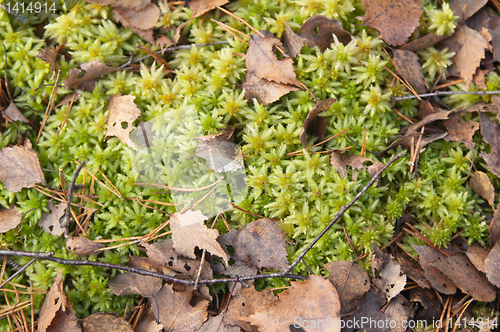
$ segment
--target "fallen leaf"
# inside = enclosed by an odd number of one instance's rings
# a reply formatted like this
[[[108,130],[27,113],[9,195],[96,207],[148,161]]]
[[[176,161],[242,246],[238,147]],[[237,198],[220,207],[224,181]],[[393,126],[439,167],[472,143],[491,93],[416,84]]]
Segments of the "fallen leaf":
[[[425,278],[424,271],[418,263],[414,261],[410,258],[405,255],[399,255],[398,258],[398,262],[400,263],[402,271],[410,278],[417,283],[420,287],[425,288],[431,288],[431,285],[427,279]]]
[[[136,128],[133,126],[133,122],[141,115],[141,111],[134,103],[135,96],[129,95],[121,96],[119,93],[110,97],[108,108],[109,112],[107,123],[108,128],[105,136],[117,136],[123,143],[135,150],[135,146],[129,136],[130,132]]]
[[[119,68],[113,67],[108,67],[107,65],[101,64],[100,60],[92,60],[94,61],[87,62],[80,65],[81,70],[77,68],[74,68],[69,71],[68,78],[64,81],[66,89],[71,89],[80,87],[82,84],[91,82],[98,78],[102,76],[119,70]],[[86,73],[81,77],[80,72],[81,74],[82,70]]]
[[[47,49],[40,49],[37,56],[36,57],[49,64],[50,66],[51,71],[54,72],[55,70],[55,65],[56,59],[61,49],[61,47],[56,47],[54,44],[53,46]]]
[[[417,288],[412,294],[410,298],[410,302],[419,302],[423,308],[416,313],[415,319],[425,320],[429,323],[435,322],[437,317],[439,317],[442,311],[441,298],[438,296],[436,291],[432,289],[419,289]]]
[[[150,4],[151,0],[86,0],[87,2],[94,3],[98,3],[104,6],[109,5],[114,8],[118,7],[121,8],[133,10],[140,10]]]
[[[342,157],[335,150],[331,152],[331,157],[330,161],[331,165],[335,167],[338,171],[342,179],[347,175],[347,171],[346,166],[351,166],[355,170],[366,169],[372,177],[385,165],[383,163],[375,161],[369,158],[363,156],[351,155],[348,154]],[[371,162],[373,165],[366,166],[363,164],[366,162]],[[353,180],[356,181],[357,177],[357,171],[353,176]]]
[[[485,75],[483,71],[479,66],[476,70],[475,74],[473,75],[473,79],[472,81],[481,89],[482,89],[486,90],[487,88],[485,81]]]
[[[473,15],[479,10],[484,7],[488,0],[453,0],[449,2],[450,9],[454,11],[455,15],[458,17],[457,23],[461,23],[466,20]]]
[[[214,317],[214,316],[209,317],[209,318],[202,326],[199,330],[196,330],[196,332],[239,332],[242,330],[238,327],[236,326],[232,326],[234,327],[224,325],[222,321],[224,318],[224,314],[222,313],[218,315]]]
[[[65,96],[54,108],[54,109],[62,106],[70,104],[72,101],[75,102],[79,99],[81,95],[76,91],[72,92],[74,93]]]
[[[318,117],[319,113],[323,112],[328,110],[333,103],[337,100],[335,98],[330,97],[325,100],[321,100],[317,102],[313,109],[309,112],[306,118],[303,123],[300,134],[300,140],[304,148],[307,148],[307,143],[306,132],[311,129],[316,137],[317,135],[319,141],[323,140],[324,135],[326,131],[326,120],[322,117]]]
[[[493,61],[498,61],[500,58],[500,17],[497,15],[493,13],[487,12],[488,18],[488,25],[487,27],[492,37],[491,43],[493,48],[493,54],[494,56]]]
[[[363,297],[353,304],[358,308],[354,313],[342,317],[342,323],[344,327],[341,332],[352,332],[361,330],[367,332],[383,332],[387,331],[387,328],[381,328],[373,324],[369,325],[369,321],[381,322],[386,320],[387,318],[386,314],[380,311],[386,301],[384,296],[376,287],[372,287]],[[361,321],[366,322],[361,325]],[[355,322],[358,322],[357,326]]]
[[[485,261],[490,251],[484,248],[478,243],[477,242],[470,246],[469,247],[465,253],[469,259],[480,272],[486,273],[485,265]]]
[[[448,295],[456,293],[456,289],[457,287],[453,281],[447,276],[434,266],[431,264],[440,259],[446,258],[445,256],[434,249],[428,246],[411,245],[419,255],[420,264],[424,271],[426,279],[430,282],[435,289],[440,292]]]
[[[2,116],[7,119],[11,121],[20,121],[25,123],[29,123],[29,121],[22,113],[13,101],[10,101],[10,102],[9,106],[5,109],[1,111]]]
[[[65,228],[61,227],[60,219],[65,213],[67,205],[63,204],[54,205],[52,200],[47,202],[47,207],[50,211],[50,213],[42,212],[42,215],[37,224],[44,229],[46,233],[52,234],[56,236],[59,236],[65,233]]]
[[[2,181],[5,188],[6,189],[12,192],[18,192],[23,188],[31,188],[37,183],[46,184],[40,165],[37,155],[32,149],[31,143],[29,139],[25,139],[23,146],[4,147],[0,152],[0,181]]]
[[[470,188],[475,192],[480,195],[485,199],[486,199],[490,206],[494,209],[494,188],[489,178],[485,173],[480,171],[476,171],[471,177],[469,181]]]
[[[102,332],[106,331],[121,332],[133,332],[133,331],[129,323],[120,317],[116,317],[112,314],[97,312],[87,317],[83,321],[83,332]]]
[[[241,151],[236,144],[229,142],[222,132],[221,134],[207,135],[202,137],[194,138],[194,140],[199,140],[199,143],[195,151],[195,155],[206,160],[210,169],[218,173],[233,172],[244,168],[243,157]]]
[[[172,232],[173,245],[176,252],[189,258],[193,259],[197,258],[194,252],[196,246],[200,249],[205,249],[212,254],[222,258],[226,265],[228,265],[228,260],[226,254],[216,239],[219,235],[219,232],[215,229],[209,229],[204,223],[208,218],[199,211],[193,211],[189,210],[181,214],[177,213],[171,214],[170,224],[170,228]]]
[[[134,332],[162,332],[164,327],[163,324],[157,322],[156,319],[155,315],[152,310],[150,305],[148,305],[145,310],[143,310],[134,329]]]
[[[246,59],[247,73],[251,72],[259,78],[279,83],[292,84],[290,85],[301,86],[300,82],[296,77],[293,65],[293,60],[289,58],[278,60],[276,54],[272,51],[276,47],[283,47],[282,43],[269,31],[264,30],[260,32],[265,36],[263,37],[257,34],[253,34],[250,39],[250,45],[248,49]]]
[[[401,266],[393,261],[393,257],[388,254],[383,254],[374,242],[372,245],[373,252],[372,267],[372,276],[374,276],[372,280],[375,286],[386,296],[386,300],[389,301],[401,292],[406,284],[406,275],[401,270]]]
[[[118,274],[108,281],[108,287],[112,293],[119,296],[132,295],[140,295],[144,297],[152,297],[162,288],[162,280],[158,278],[150,276],[140,275],[136,273],[128,272]],[[137,269],[149,270],[160,273],[162,269],[154,268],[155,266],[144,257],[135,257],[135,259],[131,259],[127,265]]]
[[[400,49],[404,50],[415,51],[413,52],[418,51],[426,48],[436,44],[441,41],[449,37],[445,35],[441,36],[437,36],[432,34],[425,34],[424,36],[420,38],[410,42],[402,46]]]
[[[193,11],[192,17],[198,17],[211,10],[217,7],[222,6],[228,3],[230,1],[228,0],[191,0],[188,4],[190,9]]]
[[[448,277],[460,288],[462,292],[471,295],[476,300],[482,302],[490,302],[494,300],[496,296],[496,289],[490,284],[485,276],[477,270],[467,257],[467,256],[461,253],[460,253],[446,257],[440,257],[431,264]]]
[[[260,268],[264,267],[271,268],[282,271],[288,269],[288,264],[285,240],[285,233],[281,230],[276,222],[270,219],[264,218],[249,223],[239,234],[234,248],[236,257],[250,266]]]
[[[11,205],[8,209],[4,208],[0,210],[0,234],[4,233],[14,228],[18,225],[19,225],[22,219],[22,215],[19,211],[15,205]]]
[[[358,17],[364,24],[373,28],[380,32],[380,37],[388,43],[395,46],[405,43],[413,32],[420,24],[419,20],[422,13],[421,2],[417,0],[362,0],[363,6],[366,11],[365,17]]]
[[[245,97],[248,101],[252,103],[254,98],[259,103],[263,105],[267,105],[276,101],[281,97],[286,94],[292,91],[298,91],[298,88],[291,85],[273,82],[257,77],[256,75],[249,71],[246,76],[245,80],[243,84],[243,88],[245,91]]]
[[[316,323],[317,331],[321,331],[340,332],[341,328],[340,319],[340,301],[337,292],[331,283],[320,276],[310,275],[308,280],[301,282],[291,282],[291,287],[279,294],[279,299],[273,302],[269,303],[266,307],[243,319],[258,327],[260,332],[288,331],[289,327],[303,321],[310,323]],[[330,321],[333,327],[327,326]],[[314,327],[308,323],[309,329]]]
[[[500,177],[500,125],[496,123],[491,120],[484,114],[481,112],[479,113],[481,122],[480,127],[484,142],[488,143],[491,147],[490,153],[486,153],[485,151],[481,151],[480,156],[482,158],[487,162],[488,170],[494,174],[498,177]]]
[[[473,150],[475,144],[472,140],[475,133],[479,128],[479,123],[474,121],[465,121],[462,117],[465,112],[453,112],[448,116],[450,117],[442,122],[448,131],[448,135],[444,139],[447,141],[455,141],[463,143],[468,149]]]
[[[115,8],[113,11],[113,17],[124,26],[141,30],[151,30],[157,23],[161,13],[159,8],[155,3],[151,3],[139,10],[134,10]]]
[[[287,52],[290,57],[295,58],[300,52],[302,48],[305,43],[305,38],[302,37],[298,35],[291,29],[289,25],[285,21],[285,30],[282,37],[284,46]]]
[[[209,304],[209,301],[204,299],[198,302],[192,307],[190,303],[193,297],[193,293],[189,288],[182,292],[177,292],[173,290],[172,285],[165,284],[159,292],[154,297],[154,301],[152,301],[152,311],[157,315],[157,319],[162,323],[167,331],[184,331],[188,332],[195,331],[201,327],[203,323],[207,318],[207,308]]]
[[[492,245],[497,243],[500,239],[500,203],[499,203],[494,211],[493,217],[490,224],[489,231],[490,238],[490,242]]]
[[[390,332],[403,332],[407,331],[409,319],[413,317],[414,312],[415,308],[403,295],[399,294],[390,301],[385,311],[384,312],[387,316],[388,320],[390,323]],[[395,325],[395,327],[392,326]]]
[[[330,273],[329,280],[337,290],[341,305],[341,313],[343,314],[351,312],[353,310],[352,305],[354,301],[360,299],[364,294],[370,290],[371,283],[367,273],[361,266],[353,262],[347,261],[336,261],[327,263],[324,267]]]
[[[308,19],[302,26],[298,35],[304,39],[306,44],[311,48],[317,46],[322,52],[329,47],[330,47],[334,40],[333,36],[334,34],[342,44],[346,45],[351,41],[352,37],[350,33],[343,29],[342,24],[337,20],[320,15],[316,15]]]
[[[464,80],[467,90],[472,80],[474,75],[480,64],[481,60],[485,58],[485,49],[487,49],[489,45],[488,41],[484,38],[482,34],[466,26],[462,26],[455,31],[454,35],[442,42],[443,47],[448,47],[448,51],[456,53],[452,59],[453,65]]]
[[[411,84],[417,88],[421,94],[426,92],[425,80],[422,72],[422,68],[420,64],[419,59],[417,54],[411,51],[407,50],[402,50],[394,49],[393,52],[394,57],[393,58],[395,68],[398,74],[399,74]]]
[[[231,229],[231,232],[219,236],[217,240],[221,246],[228,256],[229,257],[230,255],[232,259],[227,267],[222,264],[211,264],[212,268],[215,273],[220,274],[228,275],[232,277],[237,277],[252,276],[257,274],[257,268],[250,266],[245,263],[235,254],[231,256],[227,250],[227,246],[230,246],[234,249],[238,240],[238,237],[241,231],[242,230]],[[230,263],[234,259],[234,264]]]
[[[497,242],[492,249],[488,255],[485,261],[485,265],[486,275],[489,281],[496,286],[500,288],[500,242]]]
[[[73,309],[72,304],[68,301],[65,311],[61,310],[58,311],[46,331],[49,332],[57,332],[61,331],[68,332],[82,332],[82,329],[79,327],[78,322],[79,321],[74,310]]]
[[[73,253],[79,256],[95,255],[99,253],[101,248],[104,248],[104,245],[100,243],[97,243],[85,237],[77,236],[73,237],[68,237],[66,244],[66,247]]]

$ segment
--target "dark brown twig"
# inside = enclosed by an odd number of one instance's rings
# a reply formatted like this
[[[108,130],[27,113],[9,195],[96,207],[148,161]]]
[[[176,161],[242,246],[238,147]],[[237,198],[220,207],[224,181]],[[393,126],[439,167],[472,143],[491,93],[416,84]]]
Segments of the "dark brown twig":
[[[68,188],[67,199],[67,207],[65,213],[64,219],[60,222],[61,226],[61,227],[66,229],[69,224],[70,220],[71,202],[73,195],[73,188],[74,190],[76,180],[81,170],[87,161],[85,158],[80,165],[76,169],[71,182]]]
[[[19,275],[25,271],[29,266],[35,262],[36,258],[33,258],[26,264],[20,268],[20,269],[10,276],[10,277],[0,284],[0,288],[1,288],[6,284]]]

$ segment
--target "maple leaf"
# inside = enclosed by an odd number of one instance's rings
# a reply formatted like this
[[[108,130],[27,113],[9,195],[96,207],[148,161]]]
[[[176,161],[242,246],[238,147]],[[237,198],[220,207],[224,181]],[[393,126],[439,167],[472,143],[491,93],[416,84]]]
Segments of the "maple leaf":
[[[316,15],[308,19],[302,26],[298,35],[304,39],[306,44],[311,48],[316,46],[323,52],[326,48],[330,47],[334,40],[333,35],[335,35],[342,44],[346,45],[351,41],[352,37],[350,33],[343,29],[342,24],[337,20],[320,15]]]
[[[405,43],[413,32],[420,24],[419,20],[422,13],[421,2],[417,0],[361,0],[366,11],[365,17],[358,17],[364,24],[373,28],[380,32],[380,37],[388,43],[395,46]]]
[[[413,85],[423,94],[426,90],[425,81],[424,77],[422,73],[422,68],[420,64],[418,56],[414,52],[407,50],[402,50],[395,49],[393,52],[394,57],[393,59],[395,68],[398,73],[411,84]]]
[[[4,147],[0,152],[0,181],[2,181],[5,188],[6,189],[13,192],[18,192],[23,188],[31,188],[37,183],[46,184],[36,153],[32,150],[32,146],[29,139],[25,139],[24,146]]]
[[[93,81],[101,76],[111,73],[115,71],[119,70],[119,68],[111,67],[106,66],[108,65],[101,64],[100,60],[92,60],[94,61],[87,62],[80,65],[81,70],[77,68],[71,69],[66,80],[64,80],[65,85],[66,89],[78,88],[81,86],[86,90],[93,90],[95,84]],[[86,73],[81,77],[79,77],[82,70]]]
[[[107,123],[108,128],[105,136],[116,136],[125,144],[134,149],[136,148],[129,136],[130,132],[136,128],[133,126],[133,122],[141,115],[141,111],[134,103],[135,96],[129,95],[122,96],[119,94],[110,96],[108,108],[109,112]]]
[[[47,202],[47,207],[50,211],[50,213],[42,212],[42,215],[38,222],[38,225],[43,228],[46,232],[54,235],[59,236],[65,233],[65,228],[61,227],[59,220],[64,215],[67,205],[63,204],[54,205],[52,200]]]
[[[313,109],[309,112],[306,118],[303,123],[300,134],[300,140],[304,148],[307,148],[307,142],[306,133],[309,128],[310,127],[321,142],[322,141],[327,128],[325,118],[317,116],[322,112],[327,111],[334,102],[336,102],[336,98],[329,97],[325,100],[321,100],[317,102]]]
[[[205,249],[212,254],[222,258],[227,267],[228,261],[226,254],[216,239],[219,235],[218,231],[214,229],[209,229],[204,223],[208,218],[199,211],[193,211],[189,210],[181,214],[179,213],[175,213],[171,216],[170,223],[170,227],[172,232],[173,244],[175,251],[179,254],[193,259],[197,258],[194,252],[196,246],[201,249]]]
[[[257,77],[256,75],[249,71],[246,76],[245,80],[243,84],[243,88],[245,91],[245,97],[249,102],[253,102],[254,97],[257,101],[257,102],[263,105],[267,105],[277,100],[284,95],[292,91],[298,91],[298,88],[290,85],[270,81]]]
[[[19,211],[15,205],[11,205],[8,209],[4,208],[0,210],[0,234],[8,231],[14,228],[18,225],[19,225],[22,219],[22,215]]]

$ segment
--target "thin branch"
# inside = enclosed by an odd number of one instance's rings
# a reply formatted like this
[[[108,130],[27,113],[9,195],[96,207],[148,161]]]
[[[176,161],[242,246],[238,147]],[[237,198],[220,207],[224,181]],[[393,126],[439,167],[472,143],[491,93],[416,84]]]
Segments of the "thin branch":
[[[421,98],[433,96],[446,95],[470,94],[473,95],[487,95],[500,94],[500,91],[448,91],[435,91],[437,92],[422,94],[415,96],[414,95],[401,97],[393,97],[392,99],[393,101],[397,101],[417,98],[417,96]]]
[[[26,264],[20,268],[20,269],[10,276],[10,277],[0,284],[0,289],[16,277],[25,271],[29,266],[35,262],[36,258],[34,258],[31,260]]]
[[[71,202],[73,195],[73,191],[77,177],[87,160],[85,158],[80,165],[76,169],[71,182],[68,188],[67,201],[67,206],[64,219],[61,222],[61,226],[62,228],[66,228],[69,224],[70,220]]]

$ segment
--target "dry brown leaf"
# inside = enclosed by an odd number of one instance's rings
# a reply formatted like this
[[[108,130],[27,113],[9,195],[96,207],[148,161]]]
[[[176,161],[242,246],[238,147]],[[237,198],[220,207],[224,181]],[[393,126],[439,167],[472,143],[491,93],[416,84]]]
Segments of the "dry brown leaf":
[[[393,59],[395,68],[398,74],[399,74],[411,84],[417,88],[421,94],[426,92],[425,80],[422,72],[422,68],[420,64],[419,59],[417,54],[411,51],[407,50],[402,50],[394,49],[393,53],[394,57]]]
[[[162,280],[158,278],[154,277],[141,275],[129,272],[128,272],[118,274],[107,282],[111,292],[119,296],[132,295],[136,295],[138,294],[144,297],[152,297],[162,288]],[[129,262],[128,266],[139,269],[152,270],[155,272],[160,272],[162,271],[152,268],[152,265],[147,260],[141,259],[134,259]],[[145,258],[143,257],[136,257],[139,258]]]
[[[485,173],[480,171],[476,171],[471,177],[469,181],[470,188],[475,192],[480,195],[485,199],[486,199],[490,206],[494,209],[494,188],[489,178]]]
[[[436,294],[438,293],[432,289],[419,289],[417,288],[412,294],[410,298],[410,302],[419,302],[423,308],[417,312],[415,319],[423,319],[429,322],[435,321],[436,317],[440,317],[442,310],[441,299]]]
[[[435,289],[440,292],[448,295],[456,293],[456,289],[457,287],[452,280],[438,269],[431,264],[441,258],[442,260],[445,256],[432,248],[428,246],[411,245],[419,255],[420,264],[424,270],[426,279],[430,282]]]
[[[445,35],[441,36],[437,36],[432,34],[427,34],[422,37],[406,44],[401,47],[402,50],[417,51],[424,49],[438,43],[439,42],[449,37]]]
[[[279,294],[279,299],[267,305],[266,307],[243,319],[258,327],[260,332],[265,332],[285,331],[289,330],[289,326],[296,325],[298,321],[316,322],[317,331],[340,332],[341,328],[340,319],[340,301],[337,292],[332,284],[320,276],[310,275],[308,280],[301,282],[290,282],[292,287]],[[333,327],[327,326],[330,321]],[[308,328],[313,328],[310,324]]]
[[[151,0],[86,0],[86,2],[93,3],[98,3],[104,6],[105,5],[109,5],[114,8],[119,7],[117,8],[121,8],[133,10],[140,10],[147,6],[149,3],[150,5]]]
[[[65,311],[60,310],[57,312],[50,325],[46,330],[46,332],[58,332],[62,331],[67,332],[82,332],[82,330],[79,326],[78,321],[79,321],[77,316],[73,309],[72,304],[68,301]]]
[[[44,229],[46,233],[52,234],[56,236],[59,236],[65,233],[65,228],[61,227],[59,220],[64,215],[67,205],[63,204],[54,205],[51,199],[47,204],[47,208],[51,211],[50,213],[42,212],[42,215],[37,224]]]
[[[500,17],[497,15],[493,13],[487,12],[488,18],[488,25],[487,27],[492,37],[491,44],[492,44],[493,52],[494,58],[493,56],[493,61],[498,61],[500,58]]]
[[[102,313],[98,312],[94,313],[83,320],[83,332],[102,332],[106,331],[121,332],[133,332],[133,331],[129,323],[120,317],[116,317],[112,314]]]
[[[197,258],[194,252],[196,246],[200,249],[205,249],[211,254],[222,258],[226,265],[228,265],[228,260],[226,254],[216,239],[219,235],[219,232],[215,229],[209,229],[204,223],[208,218],[199,211],[193,211],[189,210],[181,214],[179,213],[175,213],[171,216],[170,223],[170,228],[172,232],[173,245],[176,252],[181,255],[193,259]]]
[[[331,273],[328,279],[334,286],[338,293],[341,305],[341,313],[345,314],[350,312],[353,310],[352,305],[354,301],[360,299],[364,294],[370,290],[371,284],[370,279],[366,271],[359,265],[353,262],[347,261],[336,261],[327,263],[324,268]]]
[[[454,112],[450,114],[448,119],[443,121],[444,125],[448,131],[448,135],[444,139],[447,141],[455,141],[463,143],[465,146],[471,150],[473,150],[475,144],[472,140],[475,133],[479,128],[479,123],[474,121],[465,121],[462,117],[465,112]]]
[[[375,286],[386,296],[386,300],[389,301],[401,292],[406,284],[406,275],[401,270],[401,266],[393,261],[393,257],[388,254],[383,254],[379,249],[377,245],[373,243],[372,246],[373,251],[372,268],[372,276],[374,276],[372,280]]]
[[[214,317],[214,316],[209,317],[209,318],[202,326],[199,330],[196,330],[196,332],[240,332],[241,330],[239,327],[235,326],[227,326],[223,324],[224,314],[222,313],[218,315]]]
[[[11,101],[8,107],[0,112],[4,118],[6,118],[11,121],[20,121],[25,123],[29,123],[29,121],[22,113],[13,101]]]
[[[489,230],[490,242],[492,246],[500,240],[500,201],[499,203],[494,211],[493,217],[490,224]]]
[[[366,11],[365,17],[357,17],[366,25],[376,29],[380,32],[380,37],[388,43],[395,46],[405,43],[413,32],[420,24],[419,20],[422,13],[421,2],[417,0],[362,0],[363,6]]]
[[[77,236],[73,237],[68,237],[66,244],[66,247],[73,253],[79,256],[95,255],[99,253],[101,248],[104,248],[104,245],[100,243],[97,243],[85,237]]]
[[[467,257],[467,256],[461,253],[460,253],[446,257],[441,257],[430,264],[435,267],[454,282],[461,290],[464,293],[471,295],[476,300],[482,302],[490,302],[494,300],[496,296],[496,289],[491,285],[483,274],[476,270],[474,266]]]
[[[195,331],[201,327],[203,323],[207,318],[207,308],[210,302],[204,299],[196,303],[195,307],[190,305],[191,300],[192,302],[193,294],[192,290],[188,289],[182,292],[174,291],[171,285],[165,284],[159,292],[154,296],[154,300],[152,302],[152,311],[157,315],[157,319],[162,323],[167,331],[183,331],[188,332]]]
[[[251,37],[246,59],[247,73],[251,72],[259,78],[279,83],[289,84],[297,86],[301,86],[300,82],[296,77],[293,65],[293,60],[289,58],[278,60],[276,55],[273,51],[274,47],[283,47],[282,43],[269,31],[264,30],[260,32],[265,36],[263,37],[257,34],[253,34]]]
[[[485,81],[485,76],[483,70],[482,71],[480,67],[478,67],[473,77],[473,82],[480,88],[486,90],[487,88]]]
[[[298,88],[291,85],[279,83],[274,82],[259,78],[256,75],[249,71],[246,76],[245,80],[243,84],[243,88],[245,91],[245,97],[251,104],[255,98],[259,104],[267,105],[276,101],[281,97],[286,94],[292,91],[298,91]]]
[[[227,267],[222,264],[211,264],[212,268],[215,273],[220,274],[228,275],[232,277],[237,277],[252,276],[257,274],[257,268],[248,265],[241,261],[241,259],[235,254],[231,257],[234,261],[234,264],[229,264]],[[234,249],[238,240],[238,236],[242,230],[231,229],[231,231],[218,237],[217,241],[221,244],[221,246],[229,257],[230,255],[227,246],[230,246]]]
[[[237,241],[234,248],[236,257],[250,266],[260,268],[264,267],[271,268],[282,271],[288,269],[287,251],[286,253],[285,233],[279,227],[277,223],[271,219],[263,218],[250,223],[239,233]]]
[[[54,278],[54,282],[45,298],[45,299],[40,310],[38,324],[38,332],[46,332],[60,309],[65,312],[69,303],[68,297],[64,294],[61,269],[59,267],[56,277]]]
[[[68,75],[68,78],[64,81],[66,89],[78,88],[83,84],[92,83],[96,79],[102,76],[119,70],[119,68],[111,67],[106,66],[108,65],[101,64],[100,60],[94,60],[89,62],[81,64],[80,67],[82,70],[75,68],[71,69]],[[83,69],[86,73],[81,77],[80,73]]]
[[[453,0],[449,2],[450,9],[454,10],[455,15],[458,16],[458,22],[460,23],[466,20],[473,15],[479,10],[484,7],[488,0]]]
[[[408,319],[413,317],[414,312],[415,308],[403,295],[399,294],[390,301],[385,311],[384,311],[387,316],[390,323],[390,332],[406,332],[408,327]],[[395,327],[391,326],[395,324]]]
[[[488,41],[478,32],[466,26],[458,28],[454,35],[443,41],[443,47],[448,47],[448,51],[457,53],[452,59],[453,65],[464,80],[466,87],[468,88],[478,67],[479,67],[481,60],[485,58],[485,49],[487,49],[489,45]]]
[[[377,322],[386,321],[387,317],[386,314],[380,311],[382,307],[386,302],[384,296],[376,287],[372,287],[362,298],[353,304],[358,308],[350,315],[343,316],[342,320],[345,326],[342,330],[342,332],[352,332],[361,330],[367,332],[384,332],[388,330],[382,326],[382,328],[372,325],[370,326],[368,322],[361,326],[360,322],[367,319]],[[355,325],[356,320],[359,324]]]
[[[431,285],[427,279],[425,278],[424,271],[418,263],[414,261],[410,258],[405,255],[399,255],[398,258],[398,262],[400,263],[402,271],[410,278],[417,283],[420,287],[425,288],[431,288]]]
[[[67,105],[71,103],[71,101],[75,102],[79,99],[81,95],[76,91],[72,92],[74,93],[65,96],[54,108],[56,108],[60,107],[64,105]]]
[[[129,95],[122,96],[119,94],[110,96],[108,108],[109,112],[107,123],[108,128],[105,136],[117,136],[122,142],[130,147],[135,149],[135,146],[129,136],[130,132],[136,128],[133,126],[133,122],[141,115],[141,111],[134,103],[135,96]]]
[[[306,118],[303,123],[300,134],[300,140],[304,148],[307,148],[307,142],[306,133],[308,130],[313,131],[314,135],[321,141],[323,138],[326,131],[326,121],[323,117],[317,116],[322,112],[327,111],[330,107],[337,100],[334,98],[327,98],[326,100],[322,100],[318,101],[312,110],[308,114]]]
[[[194,140],[199,140],[199,143],[195,151],[195,155],[206,160],[209,168],[214,171],[220,173],[231,172],[239,170],[244,168],[243,157],[241,151],[237,145],[227,140],[226,132],[223,133],[194,138]]]
[[[0,181],[3,181],[4,188],[12,192],[18,192],[24,188],[31,188],[37,183],[46,184],[39,162],[37,155],[32,149],[31,143],[29,139],[25,139],[23,146],[4,147],[0,152]]]
[[[164,327],[163,324],[156,322],[156,318],[151,308],[151,305],[148,305],[145,310],[143,310],[140,316],[137,324],[134,329],[134,332],[162,332]]]
[[[285,23],[285,30],[282,37],[284,46],[287,52],[290,57],[295,58],[300,52],[302,48],[305,43],[305,39],[294,32],[286,22]]]
[[[217,7],[222,6],[228,3],[230,1],[228,0],[191,0],[188,4],[190,9],[193,11],[192,17],[198,17],[211,10]]]
[[[486,273],[485,266],[485,261],[490,251],[484,248],[478,243],[474,243],[473,245],[469,247],[465,253],[469,259],[480,272]]]
[[[347,175],[347,171],[346,166],[352,166],[354,170],[366,169],[372,177],[385,165],[383,163],[375,161],[369,158],[362,156],[350,155],[348,154],[342,157],[334,150],[331,154],[331,158],[330,162],[338,171],[340,176],[343,178]],[[356,181],[357,177],[357,170],[353,175],[353,180]],[[363,164],[366,162],[371,162],[373,165],[366,166]]]
[[[492,249],[488,255],[485,261],[485,265],[486,275],[489,281],[496,286],[500,288],[500,242],[497,242]]]
[[[496,123],[491,120],[484,114],[481,112],[479,113],[481,122],[480,127],[484,142],[488,143],[491,147],[490,154],[483,151],[480,153],[480,157],[486,161],[488,168],[488,170],[494,174],[498,177],[500,177],[500,125]]]
[[[132,10],[115,8],[113,11],[113,16],[115,20],[121,23],[126,27],[134,28],[145,31],[150,30],[156,25],[160,16],[160,10],[158,6],[154,3],[150,3],[141,10]]]
[[[311,48],[317,46],[322,52],[329,47],[333,43],[334,39],[333,35],[335,35],[342,44],[346,45],[350,42],[352,37],[350,33],[344,30],[341,23],[337,20],[320,15],[316,15],[308,19],[302,26],[298,35],[304,39],[306,44]]]
[[[53,73],[55,70],[55,65],[56,59],[61,49],[61,47],[56,47],[55,45],[47,49],[40,49],[37,56],[36,57],[49,64],[50,64],[50,68]]]
[[[4,208],[0,210],[0,234],[4,233],[14,228],[18,225],[19,225],[22,219],[22,215],[19,211],[15,205],[10,205],[8,209]]]

